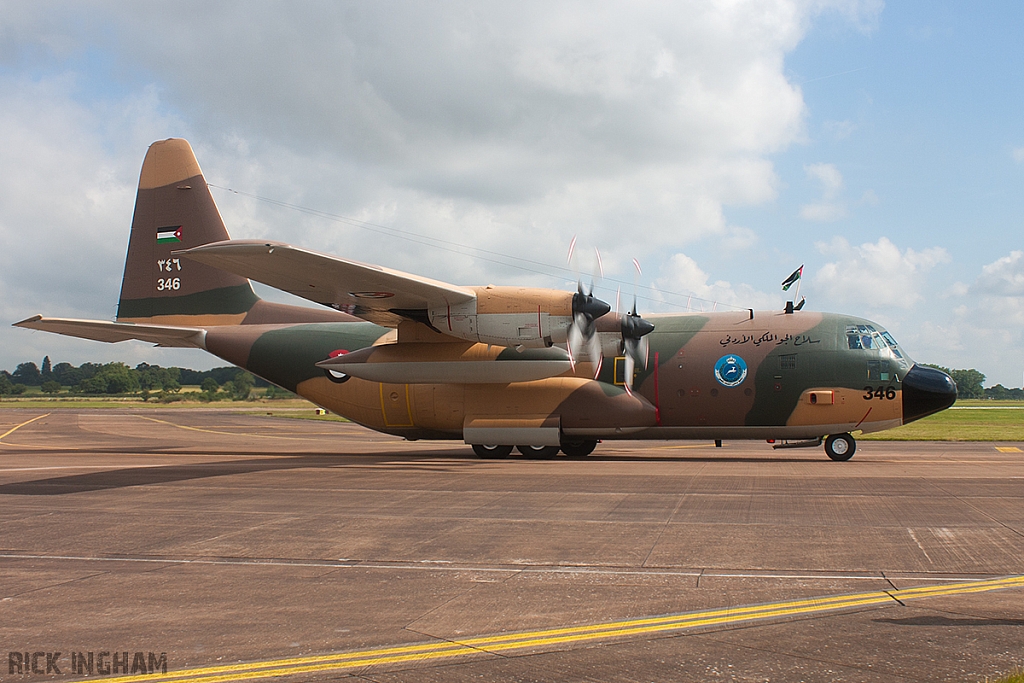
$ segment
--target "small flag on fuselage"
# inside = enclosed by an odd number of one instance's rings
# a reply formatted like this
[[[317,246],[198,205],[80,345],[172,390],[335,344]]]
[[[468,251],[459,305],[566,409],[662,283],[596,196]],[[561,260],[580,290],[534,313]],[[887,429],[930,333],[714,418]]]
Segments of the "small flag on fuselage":
[[[804,266],[802,265],[782,282],[782,287],[783,291],[788,291],[788,289],[802,277],[802,271]]]
[[[162,227],[157,229],[157,243],[181,243],[182,230],[181,226],[170,226],[168,227]]]

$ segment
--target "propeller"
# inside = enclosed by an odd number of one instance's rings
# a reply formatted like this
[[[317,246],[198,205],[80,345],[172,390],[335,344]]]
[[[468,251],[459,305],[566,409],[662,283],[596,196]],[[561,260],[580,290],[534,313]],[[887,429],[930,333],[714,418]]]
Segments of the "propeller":
[[[592,286],[589,292],[584,291],[582,284],[578,284],[578,292],[572,296],[572,310],[573,322],[568,333],[567,345],[571,364],[574,370],[576,361],[581,355],[581,351],[585,350],[590,360],[595,366],[595,377],[599,373],[602,360],[601,346],[597,334],[595,320],[612,310],[610,305],[594,296]]]
[[[594,365],[595,379],[599,375],[603,358],[600,341],[597,335],[595,321],[611,310],[610,305],[594,296],[594,281],[603,275],[603,267],[599,251],[595,249],[595,272],[588,291],[584,290],[582,278],[577,277],[577,291],[572,298],[572,322],[567,337],[567,348],[572,369],[575,370],[575,364],[585,350],[589,359]],[[573,265],[573,255],[576,243],[576,236],[574,236],[569,246],[568,262]]]
[[[622,351],[625,357],[625,370],[624,385],[628,393],[631,389],[635,366],[639,363],[645,370],[648,364],[649,346],[646,336],[655,329],[654,325],[640,316],[638,312],[637,299],[634,285],[634,292],[632,309],[622,315],[620,319],[620,326],[622,342]],[[637,260],[632,259],[638,276],[643,274]],[[618,294],[616,307],[618,310]]]

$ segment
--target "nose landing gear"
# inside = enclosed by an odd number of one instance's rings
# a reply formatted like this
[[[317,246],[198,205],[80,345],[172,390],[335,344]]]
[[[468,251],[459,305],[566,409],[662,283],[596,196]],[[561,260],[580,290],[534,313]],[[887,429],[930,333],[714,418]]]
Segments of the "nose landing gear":
[[[854,438],[848,433],[842,433],[828,436],[825,441],[824,448],[826,454],[832,461],[848,461],[854,454],[856,450],[856,443]]]

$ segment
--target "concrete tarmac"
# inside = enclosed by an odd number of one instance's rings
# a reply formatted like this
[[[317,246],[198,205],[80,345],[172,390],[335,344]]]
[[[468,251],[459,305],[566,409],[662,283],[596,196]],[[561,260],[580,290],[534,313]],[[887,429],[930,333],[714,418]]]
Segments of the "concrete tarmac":
[[[861,442],[849,463],[830,462],[821,449],[773,450],[765,443],[605,442],[587,459],[481,461],[459,442],[407,442],[348,424],[245,414],[232,409],[1,410],[0,415],[0,635],[1,680],[71,680],[129,674],[124,680],[155,680],[164,655],[170,681],[286,680],[449,681],[982,681],[1024,665],[1024,444]]]

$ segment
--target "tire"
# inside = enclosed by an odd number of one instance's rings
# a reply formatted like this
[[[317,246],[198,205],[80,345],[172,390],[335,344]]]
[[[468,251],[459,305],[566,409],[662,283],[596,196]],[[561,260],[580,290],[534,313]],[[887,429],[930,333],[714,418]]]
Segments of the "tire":
[[[554,457],[559,453],[559,446],[528,446],[520,445],[515,448],[528,459],[549,459]]]
[[[472,447],[475,453],[479,458],[486,459],[504,459],[508,457],[512,450],[512,446],[488,445],[474,444]]]
[[[852,458],[856,450],[856,443],[853,437],[848,433],[827,436],[824,445],[824,449],[827,456],[834,461],[847,461]]]
[[[563,442],[561,445],[561,450],[566,456],[574,458],[581,458],[590,455],[595,449],[597,444],[597,440],[583,440],[581,441]]]

